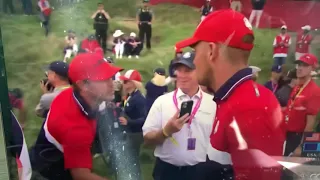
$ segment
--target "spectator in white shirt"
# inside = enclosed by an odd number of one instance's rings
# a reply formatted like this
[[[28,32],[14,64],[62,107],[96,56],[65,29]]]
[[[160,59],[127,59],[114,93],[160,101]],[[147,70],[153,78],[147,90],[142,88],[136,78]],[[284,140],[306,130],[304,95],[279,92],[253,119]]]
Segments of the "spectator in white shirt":
[[[214,179],[221,180],[225,178],[225,174],[222,169],[228,166],[221,166],[221,164],[227,164],[230,160],[228,154],[219,152],[211,147],[209,137],[211,133],[216,110],[216,103],[211,99],[214,97],[200,90],[196,77],[195,65],[193,63],[194,53],[187,52],[181,58],[174,62],[173,66],[176,70],[177,80],[177,87],[180,87],[172,92],[162,95],[155,101],[150,110],[143,127],[144,140],[147,145],[156,145],[155,153],[156,161],[153,176],[154,180],[206,180],[209,172],[211,174],[210,179]],[[191,114],[187,114],[179,118],[179,111],[181,103],[190,100],[194,102]],[[209,161],[211,159],[217,162]]]

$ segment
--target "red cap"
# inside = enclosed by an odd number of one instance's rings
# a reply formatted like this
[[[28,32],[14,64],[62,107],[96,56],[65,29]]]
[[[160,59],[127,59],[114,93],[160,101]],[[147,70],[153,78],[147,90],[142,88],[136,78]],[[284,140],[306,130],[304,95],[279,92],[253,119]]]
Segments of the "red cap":
[[[251,43],[246,43],[243,39],[245,35],[253,35],[252,27],[250,23],[246,17],[242,14],[233,10],[229,9],[227,10],[219,10],[209,14],[198,26],[194,33],[193,37],[177,43],[175,48],[182,48],[193,45],[200,41],[219,43],[226,43],[228,46],[245,50],[251,50],[255,44]]]
[[[73,83],[84,80],[98,81],[105,80],[112,78],[115,74],[124,69],[110,65],[107,61],[104,60],[103,56],[97,53],[98,54],[88,53],[83,53],[85,54],[80,54],[75,57],[71,62],[69,66],[69,69],[68,74],[70,79]]]
[[[302,56],[296,61],[301,61],[311,66],[317,67],[318,63],[317,57],[311,54],[306,54]]]
[[[120,80],[129,80],[141,82],[142,80],[142,78],[139,72],[135,70],[128,70],[125,74],[120,76],[120,78],[119,76]]]

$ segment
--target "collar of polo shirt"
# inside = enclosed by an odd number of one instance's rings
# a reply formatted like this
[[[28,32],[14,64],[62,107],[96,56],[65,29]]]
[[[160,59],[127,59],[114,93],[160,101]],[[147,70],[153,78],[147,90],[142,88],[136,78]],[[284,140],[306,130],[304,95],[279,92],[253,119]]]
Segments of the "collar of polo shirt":
[[[95,110],[91,108],[90,107],[80,95],[81,94],[77,91],[73,91],[73,95],[74,99],[78,105],[83,114],[87,116],[90,119],[95,119],[97,114],[99,110],[99,108],[98,106],[96,110]]]
[[[214,101],[217,101],[226,100],[235,88],[239,85],[248,80],[251,80],[253,75],[252,73],[252,69],[250,68],[246,68],[241,70],[236,73],[219,88],[215,94],[214,99]]]
[[[183,92],[182,91],[180,88],[178,88],[177,93],[177,98],[183,98],[185,96],[189,96]],[[192,99],[194,97],[199,98],[200,98],[201,89],[199,86],[198,92],[192,97],[189,97]]]

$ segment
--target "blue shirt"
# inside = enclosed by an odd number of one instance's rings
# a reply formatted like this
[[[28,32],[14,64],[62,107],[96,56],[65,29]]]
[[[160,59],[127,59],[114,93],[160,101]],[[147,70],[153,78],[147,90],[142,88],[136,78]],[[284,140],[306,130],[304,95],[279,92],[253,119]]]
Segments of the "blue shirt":
[[[146,107],[146,100],[139,90],[136,90],[128,97],[126,102],[124,103],[124,107],[123,107],[126,118],[128,121],[128,131],[134,133],[138,132],[142,132],[142,127],[144,123],[147,114]]]
[[[168,86],[158,86],[154,84],[150,81],[145,85],[146,92],[147,90],[146,99],[146,109],[148,113],[150,109],[155,100],[160,96],[167,92],[168,92]]]

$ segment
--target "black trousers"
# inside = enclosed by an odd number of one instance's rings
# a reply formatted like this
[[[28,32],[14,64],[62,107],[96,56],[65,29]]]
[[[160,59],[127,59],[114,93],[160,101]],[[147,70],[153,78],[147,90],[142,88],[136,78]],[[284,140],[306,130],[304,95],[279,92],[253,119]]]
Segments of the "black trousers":
[[[143,47],[145,37],[146,39],[146,45],[147,49],[151,49],[151,42],[152,32],[152,28],[150,24],[146,23],[141,23],[139,26],[139,37],[142,43],[142,49]]]
[[[14,7],[13,4],[13,0],[3,0],[3,11],[4,13],[8,13],[8,8],[9,10],[9,12],[10,10],[12,14],[15,13]]]
[[[107,49],[107,29],[96,29],[95,35],[96,35],[97,40],[105,53]]]
[[[131,44],[127,43],[125,45],[125,53],[127,56],[140,55],[140,53],[142,49],[142,44],[138,44],[137,47],[134,48]]]
[[[159,158],[157,158],[156,161],[153,173],[153,176],[154,180],[222,180],[233,179],[233,171],[231,165],[222,165],[216,162],[210,161],[207,158],[207,161],[193,166],[188,166],[178,167],[163,161]]]
[[[301,144],[302,136],[303,138],[303,133],[287,132],[286,136],[286,140],[284,156],[288,156]],[[284,169],[281,176],[281,180],[292,180],[296,179],[296,174],[287,169]]]

